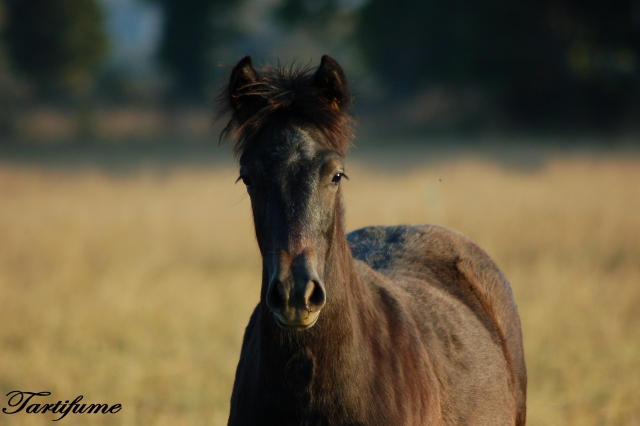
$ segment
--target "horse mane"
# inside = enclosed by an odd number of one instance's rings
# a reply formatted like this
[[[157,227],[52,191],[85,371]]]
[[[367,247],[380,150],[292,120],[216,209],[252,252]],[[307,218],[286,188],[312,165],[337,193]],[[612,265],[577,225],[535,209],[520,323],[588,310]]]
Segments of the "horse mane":
[[[342,156],[352,144],[354,118],[350,112],[353,102],[352,96],[345,87],[340,99],[328,95],[318,85],[313,68],[308,65],[304,66],[292,64],[288,66],[278,64],[278,66],[267,65],[255,71],[256,81],[237,88],[232,87],[231,81],[223,87],[216,99],[218,105],[216,121],[231,112],[231,118],[221,133],[219,140],[220,145],[230,138],[234,139],[233,151],[236,156],[240,156],[255,140],[254,136],[271,120],[277,117],[285,117],[310,122],[324,135],[318,142],[330,149],[336,149]]]

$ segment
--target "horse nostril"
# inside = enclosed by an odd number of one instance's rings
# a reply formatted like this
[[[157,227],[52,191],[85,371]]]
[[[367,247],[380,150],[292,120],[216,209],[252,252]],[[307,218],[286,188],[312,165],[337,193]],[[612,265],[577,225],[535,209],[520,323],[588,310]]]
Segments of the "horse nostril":
[[[278,280],[272,282],[269,286],[267,294],[266,302],[267,306],[272,312],[276,312],[280,311],[284,308],[286,304],[286,300],[285,291],[283,284]]]
[[[306,304],[310,310],[317,310],[321,309],[324,305],[326,301],[326,294],[324,286],[319,280],[311,280],[307,285],[306,300]]]

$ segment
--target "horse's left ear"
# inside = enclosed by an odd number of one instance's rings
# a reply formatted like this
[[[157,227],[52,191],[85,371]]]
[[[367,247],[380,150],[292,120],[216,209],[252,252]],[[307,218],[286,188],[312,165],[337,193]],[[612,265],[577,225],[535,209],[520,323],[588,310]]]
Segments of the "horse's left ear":
[[[255,95],[253,95],[258,78],[257,73],[253,66],[251,56],[245,56],[236,66],[232,71],[228,86],[228,101],[234,111],[240,110],[248,105],[255,100]]]
[[[347,102],[349,97],[347,87],[347,81],[343,70],[336,60],[327,55],[323,55],[320,65],[314,75],[314,84],[332,103],[335,107],[340,108]]]

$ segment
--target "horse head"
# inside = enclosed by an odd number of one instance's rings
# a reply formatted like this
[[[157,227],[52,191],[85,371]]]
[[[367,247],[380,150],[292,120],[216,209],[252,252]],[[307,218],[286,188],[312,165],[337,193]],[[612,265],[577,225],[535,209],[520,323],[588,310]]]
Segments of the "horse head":
[[[315,73],[306,68],[281,69],[269,66],[256,71],[249,56],[241,60],[232,72],[225,96],[233,116],[224,134],[233,134],[236,141],[235,150],[239,156],[240,172],[238,180],[244,183],[250,197],[257,240],[263,259],[264,280],[261,298],[272,313],[277,325],[286,330],[306,330],[314,325],[327,301],[327,259],[331,255],[333,236],[342,231],[340,184],[345,175],[344,153],[351,135],[348,109],[351,103],[343,71],[336,61],[325,55]]]

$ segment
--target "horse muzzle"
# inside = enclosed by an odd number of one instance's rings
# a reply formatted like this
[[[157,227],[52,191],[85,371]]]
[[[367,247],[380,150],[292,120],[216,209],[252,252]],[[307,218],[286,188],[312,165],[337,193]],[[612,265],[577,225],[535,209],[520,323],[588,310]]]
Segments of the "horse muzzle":
[[[283,329],[300,331],[311,328],[317,321],[320,313],[326,302],[326,291],[324,285],[314,270],[307,270],[295,275],[291,274],[280,277],[278,273],[271,281],[267,292],[266,303],[269,310],[273,313],[276,324]]]
[[[303,319],[298,319],[302,316],[296,314],[293,320],[287,319],[282,315],[276,312],[272,312],[276,323],[279,327],[285,330],[300,331],[307,330],[315,325],[319,317],[320,312],[318,311],[316,312],[311,312]]]

